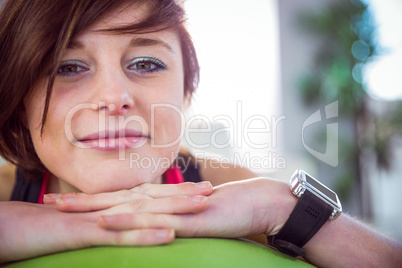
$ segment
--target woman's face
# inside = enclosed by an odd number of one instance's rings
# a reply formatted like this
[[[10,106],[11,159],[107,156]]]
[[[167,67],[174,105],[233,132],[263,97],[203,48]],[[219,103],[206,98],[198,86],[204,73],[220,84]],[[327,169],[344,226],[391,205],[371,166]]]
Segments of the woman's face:
[[[164,31],[147,34],[119,34],[96,31],[138,22],[144,16],[144,9],[133,7],[111,15],[80,34],[73,41],[63,55],[54,85],[43,134],[41,136],[41,121],[46,92],[47,80],[43,80],[25,100],[26,113],[28,125],[37,154],[46,167],[58,178],[86,193],[96,193],[130,188],[145,182],[153,182],[162,175],[174,159],[178,150],[181,131],[181,111],[183,99],[183,71],[181,50],[178,37],[174,31]]]

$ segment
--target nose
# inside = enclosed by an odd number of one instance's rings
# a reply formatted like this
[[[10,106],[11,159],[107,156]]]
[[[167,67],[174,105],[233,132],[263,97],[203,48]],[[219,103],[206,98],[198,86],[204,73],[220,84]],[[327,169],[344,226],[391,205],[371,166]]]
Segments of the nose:
[[[93,101],[98,104],[99,110],[105,109],[109,114],[124,114],[128,112],[134,105],[133,93],[128,80],[123,71],[116,68],[112,70],[110,69],[98,73],[94,76],[95,80],[95,88],[93,91]]]

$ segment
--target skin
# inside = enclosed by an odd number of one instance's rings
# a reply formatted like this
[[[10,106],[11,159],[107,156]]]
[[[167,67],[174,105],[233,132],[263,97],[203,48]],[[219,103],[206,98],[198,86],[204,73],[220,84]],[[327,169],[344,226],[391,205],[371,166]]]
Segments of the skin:
[[[102,245],[157,245],[171,243],[175,237],[175,231],[168,226],[157,228],[151,226],[142,228],[130,228],[130,230],[120,231],[109,230],[101,227],[98,222],[101,215],[114,214],[115,210],[121,209],[121,206],[115,204],[109,209],[92,210],[100,205],[89,205],[90,211],[84,212],[80,208],[78,213],[64,213],[54,205],[44,205],[21,202],[0,202],[0,219],[2,223],[0,227],[0,263],[25,259],[62,251]],[[135,189],[115,192],[118,193],[121,205],[137,215],[140,220],[150,214],[160,215],[198,213],[206,209],[207,205],[204,196],[209,195],[213,189],[209,183],[194,184],[189,183],[178,185],[171,185],[167,187],[159,188],[168,185],[143,184]],[[59,207],[70,203],[70,209],[74,202],[69,198],[63,198]],[[99,202],[103,194],[94,198]]]
[[[116,231],[124,231],[146,227],[158,227],[170,225],[175,230],[178,237],[225,237],[230,238],[263,233],[267,235],[272,235],[278,232],[285,222],[296,204],[297,198],[290,193],[287,184],[267,178],[255,178],[236,182],[228,183],[215,187],[211,195],[207,197],[208,208],[199,213],[176,215],[143,214],[139,217],[123,206],[114,207],[118,213],[112,216],[103,215],[98,218],[98,224],[103,228]],[[402,259],[401,255],[402,249],[401,244],[384,237],[345,214],[341,214],[337,220],[327,222],[318,232],[303,248],[306,254],[306,260],[319,267],[400,267]],[[77,198],[74,204],[58,204],[59,209],[68,211],[85,210],[89,203],[93,203],[95,196],[84,195]],[[112,206],[114,198],[111,194],[108,206]],[[233,196],[237,196],[234,201]]]
[[[133,49],[129,44],[135,35],[110,35],[95,31],[141,18],[143,10],[131,7],[118,15],[113,14],[76,37],[75,42],[64,54],[63,61],[73,60],[86,63],[77,69],[71,65],[62,70],[79,70],[78,75],[72,77],[59,76],[56,80],[50,102],[49,113],[42,138],[40,135],[40,120],[45,96],[46,80],[45,78],[25,101],[27,124],[39,156],[52,173],[50,188],[53,194],[47,194],[44,198],[45,205],[16,202],[0,202],[0,262],[14,261],[56,252],[100,245],[158,245],[172,242],[175,237],[239,237],[258,234],[272,235],[278,232],[289,216],[298,199],[290,193],[288,185],[282,182],[265,178],[253,178],[254,174],[248,170],[231,166],[223,169],[205,165],[201,172],[204,179],[213,182],[187,183],[175,185],[159,184],[161,175],[167,168],[159,167],[140,168],[130,167],[128,159],[119,160],[119,149],[102,150],[82,147],[95,144],[76,142],[99,129],[104,118],[108,127],[111,118],[138,116],[147,124],[151,125],[150,105],[154,103],[168,104],[181,109],[183,100],[183,72],[178,39],[174,32],[166,31],[141,36],[149,39],[163,41],[151,46],[137,46]],[[376,233],[345,215],[341,215],[336,221],[328,222],[304,247],[307,260],[318,266],[329,267],[371,267],[375,266],[396,267],[402,262],[402,246]],[[155,113],[155,129],[143,130],[144,142],[136,148],[124,148],[124,156],[134,153],[155,159],[168,158],[171,162],[179,147],[179,142],[165,148],[155,148],[151,144],[166,144],[175,141],[180,132],[180,120],[172,110]],[[166,70],[152,73],[140,74],[127,69],[128,64],[134,57],[157,57],[167,65]],[[65,120],[72,108],[84,103],[96,104],[76,112],[67,125],[74,139],[65,134]],[[138,128],[138,120],[131,123],[129,128]]]
[[[140,21],[146,13],[142,7],[133,6],[122,11],[118,11],[76,36],[63,55],[53,89],[46,124],[41,135],[41,121],[48,78],[44,77],[24,100],[26,121],[38,156],[51,173],[49,191],[56,193],[81,192],[92,194],[117,191],[120,202],[138,213],[155,213],[162,215],[172,213],[198,213],[207,207],[205,196],[213,192],[211,183],[172,185],[160,188],[161,176],[175,158],[180,145],[177,139],[181,130],[181,119],[178,115],[183,103],[183,66],[179,39],[173,29],[149,34],[110,34],[100,30]],[[127,243],[135,245],[166,244],[174,240],[174,231],[171,227],[152,228],[139,228],[125,232],[116,232],[101,228],[97,222],[100,214],[112,214],[118,207],[114,202],[112,210],[90,207],[91,212],[77,214],[61,213],[54,204],[46,206],[19,202],[1,202],[0,207],[1,212],[0,241],[0,262],[23,259],[49,253],[95,245],[105,245]],[[161,159],[167,161],[169,165],[141,165],[130,162],[132,154],[140,155],[142,159],[154,160]],[[59,204],[69,204],[74,200],[70,197],[57,199]],[[11,180],[2,179],[2,184],[11,189]],[[3,193],[1,200],[7,200],[10,193]],[[156,109],[150,109],[153,104],[165,105]],[[51,194],[46,200],[54,200]],[[20,234],[17,238],[9,234]]]
[[[86,30],[75,38],[62,57],[60,72],[55,81],[46,124],[42,136],[40,127],[47,81],[45,77],[25,100],[26,117],[36,152],[43,163],[54,176],[53,183],[60,186],[59,192],[66,192],[75,189],[87,193],[97,193],[122,189],[128,189],[145,182],[153,183],[158,180],[167,167],[153,165],[151,160],[160,159],[172,162],[178,152],[181,127],[181,119],[177,111],[181,111],[183,102],[183,68],[179,40],[174,31],[165,31],[152,34],[134,35],[118,35],[102,32],[100,30],[123,25],[142,18],[130,15],[133,10],[128,10],[121,14],[116,14]],[[141,65],[132,62],[142,58],[157,59],[168,67],[163,69],[152,63],[146,62],[148,69],[140,70]],[[114,137],[103,139],[95,139],[90,142],[80,142],[92,134],[102,135],[102,131],[113,131]],[[126,143],[133,148],[121,147],[125,140],[117,139],[117,135],[128,135],[114,132],[127,130],[136,132]],[[156,44],[147,45],[138,40],[152,40]],[[131,161],[139,156],[144,160],[140,163]],[[108,144],[120,144],[115,148],[109,148]],[[150,105],[164,105],[153,110]],[[165,146],[157,149],[153,144]],[[144,71],[157,70],[152,72]]]

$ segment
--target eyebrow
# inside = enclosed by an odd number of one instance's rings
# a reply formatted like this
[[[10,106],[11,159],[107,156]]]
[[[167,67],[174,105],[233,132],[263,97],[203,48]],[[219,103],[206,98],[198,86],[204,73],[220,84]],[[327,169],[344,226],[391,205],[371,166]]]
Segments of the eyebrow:
[[[68,44],[67,49],[80,49],[84,48],[84,46],[82,42],[78,41],[72,41]]]
[[[173,50],[171,46],[167,43],[163,41],[158,39],[140,38],[133,38],[130,42],[130,46],[134,47],[153,46],[157,45],[161,45],[166,48],[170,51],[173,52]]]
[[[155,46],[160,45],[168,49],[169,51],[174,52],[171,46],[167,43],[163,41],[158,39],[142,38],[133,38],[130,42],[129,46],[134,47],[138,47]],[[83,43],[79,41],[71,41],[68,45],[67,49],[82,49],[85,47]]]

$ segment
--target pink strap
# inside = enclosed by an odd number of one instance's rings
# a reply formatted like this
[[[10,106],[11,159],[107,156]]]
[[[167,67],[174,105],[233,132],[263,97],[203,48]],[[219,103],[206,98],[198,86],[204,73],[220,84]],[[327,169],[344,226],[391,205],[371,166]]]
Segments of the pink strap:
[[[164,182],[167,184],[176,184],[183,183],[184,181],[182,174],[180,170],[177,166],[172,166],[166,170],[163,176],[164,176]]]
[[[176,184],[183,183],[184,181],[182,174],[180,170],[177,166],[171,166],[163,175],[165,184]],[[43,197],[47,192],[48,183],[50,174],[47,170],[44,176],[39,195],[37,203],[39,204],[43,204]]]
[[[37,203],[39,204],[43,204],[43,197],[47,192],[48,182],[50,174],[47,170],[44,176],[40,191]]]

